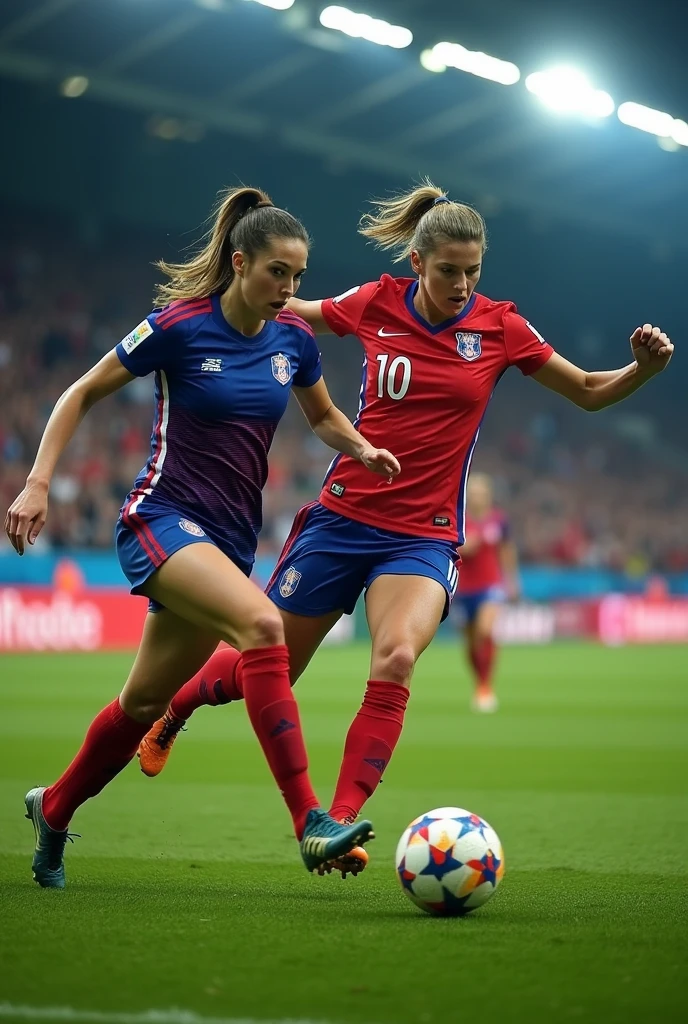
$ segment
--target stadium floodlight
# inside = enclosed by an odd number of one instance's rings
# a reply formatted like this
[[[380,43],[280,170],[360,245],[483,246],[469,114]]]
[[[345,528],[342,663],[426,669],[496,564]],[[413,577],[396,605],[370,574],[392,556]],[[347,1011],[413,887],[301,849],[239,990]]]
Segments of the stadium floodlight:
[[[672,137],[674,129],[674,119],[670,114],[650,108],[631,102],[625,102],[620,105],[617,112],[618,119],[624,124],[660,137]]]
[[[77,98],[83,95],[87,90],[90,84],[88,78],[80,75],[66,77],[60,84],[60,91],[61,95],[67,98]]]
[[[432,49],[424,49],[420,55],[420,63],[426,70],[438,73],[445,72],[448,66],[439,60]]]
[[[286,10],[292,7],[296,0],[251,0],[251,2],[255,2],[267,7],[277,10]]]
[[[436,66],[428,70],[440,70],[439,65],[450,67],[505,85],[513,85],[519,81],[521,74],[520,69],[514,64],[494,57],[479,51],[470,51],[459,44],[448,42],[440,42],[433,47],[431,51],[426,51],[427,56],[422,62],[424,67],[428,68],[428,63],[434,62]]]
[[[688,147],[688,123],[679,119],[674,119],[671,135],[672,139],[681,146]]]
[[[565,114],[575,114],[587,117],[601,118],[610,116],[614,112],[615,106],[613,99],[608,93],[594,88],[585,75],[578,69],[567,67],[560,67],[544,71],[536,72],[527,76],[525,82],[526,88],[551,110]]]
[[[321,12],[319,20],[324,27],[342,32],[356,38],[362,38],[379,45],[384,45],[396,48],[404,48],[411,44],[413,36],[410,30],[404,27],[392,25],[382,20],[373,18],[365,14],[356,13],[339,6],[329,6]]]

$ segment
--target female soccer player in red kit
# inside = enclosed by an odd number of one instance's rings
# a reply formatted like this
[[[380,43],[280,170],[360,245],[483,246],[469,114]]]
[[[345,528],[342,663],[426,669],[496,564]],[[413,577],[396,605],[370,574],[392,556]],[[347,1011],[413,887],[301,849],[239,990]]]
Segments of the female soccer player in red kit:
[[[377,786],[401,733],[414,663],[432,639],[454,593],[458,578],[458,548],[464,541],[464,509],[466,481],[480,426],[496,383],[511,365],[588,411],[598,410],[628,397],[668,364],[674,347],[665,334],[648,323],[631,334],[632,362],[620,370],[587,373],[557,354],[509,301],[494,301],[476,292],[486,245],[485,223],[474,209],[450,200],[428,181],[410,192],[375,204],[375,213],[364,218],[360,232],[401,260],[410,258],[414,278],[386,276],[322,301],[291,300],[289,306],[319,334],[356,335],[364,352],[359,414],[355,423],[372,443],[391,436],[403,471],[390,485],[367,476],[350,456],[337,456],[329,468],[319,499],[300,509],[266,593],[282,612],[293,682],[299,677],[329,630],[344,612],[350,612],[363,591],[372,642],[370,673],[362,706],[348,732],[340,773],[330,813],[339,820],[353,820]],[[220,651],[178,694],[165,717],[155,725],[140,747],[141,766],[147,774],[158,774],[184,721],[201,703],[219,704],[242,697],[243,665],[236,651]],[[366,862],[361,850],[357,870]]]
[[[390,452],[373,448],[332,404],[322,377],[319,354],[311,327],[285,306],[296,290],[306,266],[309,238],[302,224],[258,189],[236,188],[223,197],[206,247],[184,265],[159,265],[171,281],[157,290],[162,308],[155,311],[59,399],[47,425],[26,487],[7,512],[5,529],[18,554],[37,537],[46,519],[49,483],[57,461],[89,407],[139,376],[155,372],[156,410],[149,459],[122,508],[116,531],[117,554],[133,591],[152,600],[137,657],[121,694],[95,718],[74,761],[54,785],[27,793],[26,806],[36,832],[33,876],[44,888],[65,886],[63,859],[69,821],[78,807],[103,789],[133,758],[140,742],[182,684],[205,663],[222,638],[242,651],[243,689],[250,720],[291,813],[303,860],[310,871],[372,836],[370,822],[344,826],[323,812],[310,784],[298,710],[291,691],[288,654],[281,617],[272,602],[249,580],[262,521],[261,494],[267,475],[267,454],[292,388],[312,428],[323,441],[388,480],[400,469]]]
[[[509,534],[508,522],[504,513],[493,505],[491,481],[485,474],[471,473],[467,483],[465,529],[466,541],[461,550],[461,567],[455,603],[462,611],[468,658],[475,677],[475,691],[472,703],[474,709],[481,712],[495,712],[499,703],[492,687],[492,676],[496,651],[494,631],[500,605],[506,597],[515,598],[518,593],[516,548]]]

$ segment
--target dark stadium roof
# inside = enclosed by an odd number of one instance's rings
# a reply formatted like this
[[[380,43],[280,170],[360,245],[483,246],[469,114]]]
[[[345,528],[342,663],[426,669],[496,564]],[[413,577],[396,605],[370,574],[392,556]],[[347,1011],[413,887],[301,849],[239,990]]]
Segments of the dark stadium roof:
[[[623,125],[614,116],[597,125],[548,114],[522,86],[505,87],[450,69],[438,75],[423,70],[418,59],[422,49],[446,38],[517,63],[525,74],[564,61],[586,67],[597,86],[610,92],[618,104],[626,99],[657,107],[688,121],[684,42],[687,17],[681,5],[610,0],[598,7],[588,0],[570,6],[539,0],[462,5],[453,0],[351,0],[351,7],[411,28],[416,38],[406,51],[377,46],[320,28],[316,17],[326,1],[298,0],[290,11],[276,11],[242,0],[24,0],[0,0],[0,77],[54,92],[65,75],[84,74],[91,82],[84,99],[147,114],[171,114],[239,139],[277,142],[284,151],[310,155],[338,170],[365,170],[411,179],[427,173],[450,192],[481,204],[486,213],[504,208],[523,211],[546,220],[565,220],[676,248],[688,245],[688,148],[665,153],[654,137]]]

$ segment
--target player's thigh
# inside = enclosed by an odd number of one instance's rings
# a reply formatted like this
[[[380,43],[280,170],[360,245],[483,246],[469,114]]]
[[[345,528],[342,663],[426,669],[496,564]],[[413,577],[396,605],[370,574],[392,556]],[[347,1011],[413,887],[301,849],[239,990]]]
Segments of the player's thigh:
[[[474,622],[474,629],[476,642],[481,642],[486,639],[492,639],[494,632],[496,623],[500,608],[500,604],[495,601],[488,600],[482,602],[478,607]]]
[[[198,671],[211,655],[217,646],[218,636],[178,616],[167,608],[146,615],[142,637],[136,657],[120,697],[121,704],[125,712],[135,719],[153,720],[161,715],[182,685]]]
[[[371,664],[371,678],[386,678],[391,675],[395,681],[409,682],[416,661],[432,640],[443,617],[447,602],[447,592],[444,586],[436,580],[425,576],[399,575],[380,575],[373,580],[366,593],[366,614],[372,641]]]
[[[169,557],[150,577],[142,588],[145,594],[173,612],[179,617],[225,640],[240,650],[283,643],[284,632],[278,610],[263,592],[226,556],[215,545],[208,543],[196,543],[182,548]]]
[[[280,608],[284,629],[285,643],[289,650],[290,674],[292,685],[296,682],[306,668],[325,637],[341,617],[343,611],[339,610],[315,617],[299,615]]]

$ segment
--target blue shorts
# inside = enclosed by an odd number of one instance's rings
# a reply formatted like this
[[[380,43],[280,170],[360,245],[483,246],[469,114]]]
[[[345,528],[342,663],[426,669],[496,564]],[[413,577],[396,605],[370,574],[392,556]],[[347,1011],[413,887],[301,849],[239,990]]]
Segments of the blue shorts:
[[[474,622],[482,605],[486,603],[500,603],[505,600],[505,594],[503,589],[500,585],[495,585],[485,590],[464,594],[458,593],[455,598],[455,606],[462,614],[463,621],[470,624]]]
[[[458,557],[456,545],[448,541],[422,538],[380,529],[333,512],[316,501],[305,506],[297,513],[289,536],[266,590],[269,597],[280,608],[302,616],[315,617],[339,610],[351,614],[359,597],[380,575],[415,575],[437,580],[447,593],[444,618],[458,583]]]
[[[169,557],[182,548],[195,543],[215,543],[200,526],[185,517],[183,513],[155,503],[143,501],[138,506],[135,512],[123,511],[115,527],[115,540],[117,555],[122,569],[130,584],[130,593],[142,594],[146,581]],[[233,557],[231,551],[225,553],[248,577],[253,565],[247,565]],[[149,607],[154,611],[162,607],[152,600]]]

